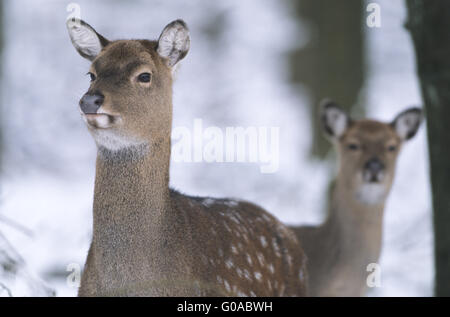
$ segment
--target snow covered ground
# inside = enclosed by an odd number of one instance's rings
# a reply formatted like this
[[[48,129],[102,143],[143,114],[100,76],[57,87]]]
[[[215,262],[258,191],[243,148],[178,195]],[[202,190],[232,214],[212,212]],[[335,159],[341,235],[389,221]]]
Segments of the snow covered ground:
[[[299,31],[287,7],[274,0],[223,1],[217,2],[196,0],[187,2],[171,1],[129,1],[78,1],[82,17],[108,38],[156,38],[167,23],[181,16],[188,23],[191,31],[191,49],[178,71],[174,89],[174,126],[192,127],[195,118],[201,118],[205,126],[255,126],[280,127],[280,169],[274,174],[261,174],[258,165],[246,163],[171,163],[171,186],[189,194],[238,197],[259,203],[283,221],[290,223],[319,223],[322,219],[323,198],[332,166],[309,160],[310,126],[306,104],[308,97],[301,87],[288,85],[286,61],[280,57],[294,45],[303,44],[308,35]],[[77,102],[88,86],[88,62],[80,58],[71,45],[65,27],[67,2],[50,0],[11,0],[5,2],[6,27],[3,68],[1,121],[4,128],[6,153],[1,183],[0,214],[27,228],[32,233],[27,235],[0,221],[0,230],[24,259],[26,266],[22,271],[56,290],[57,296],[74,296],[77,290],[66,283],[66,267],[72,263],[83,265],[90,239],[94,173],[95,147],[78,113]],[[418,135],[404,149],[399,160],[395,182],[386,208],[384,247],[381,259],[382,287],[371,291],[371,296],[431,296],[433,271],[430,194],[425,129],[423,125]],[[381,120],[390,120],[407,106],[421,104],[418,85],[414,70],[414,57],[409,36],[403,28],[405,13],[402,1],[378,1],[382,9],[382,28],[368,29],[369,75],[365,89],[369,115]],[[6,280],[14,296],[45,294],[19,281]],[[217,22],[225,26],[223,30],[211,28]]]

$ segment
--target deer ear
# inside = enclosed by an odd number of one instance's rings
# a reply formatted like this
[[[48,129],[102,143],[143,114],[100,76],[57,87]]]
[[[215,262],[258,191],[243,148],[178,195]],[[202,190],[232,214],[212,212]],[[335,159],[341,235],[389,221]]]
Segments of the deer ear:
[[[167,25],[162,32],[160,36],[158,41],[157,52],[160,56],[167,60],[167,65],[172,68],[178,61],[184,58],[189,50],[190,46],[190,42],[189,31],[187,26],[185,22],[181,20],[176,20]]]
[[[322,126],[326,135],[332,139],[339,139],[344,133],[347,129],[351,122],[350,118],[344,110],[336,103],[330,100],[326,99],[320,103],[321,111],[321,118]]]
[[[75,48],[81,56],[91,61],[93,61],[100,52],[109,42],[109,41],[95,31],[90,25],[83,21],[79,19],[68,19],[66,22],[67,27],[71,41]]]
[[[395,130],[398,136],[403,140],[408,140],[412,138],[416,134],[421,123],[423,119],[423,111],[419,108],[410,108],[400,113],[394,120],[391,125]]]

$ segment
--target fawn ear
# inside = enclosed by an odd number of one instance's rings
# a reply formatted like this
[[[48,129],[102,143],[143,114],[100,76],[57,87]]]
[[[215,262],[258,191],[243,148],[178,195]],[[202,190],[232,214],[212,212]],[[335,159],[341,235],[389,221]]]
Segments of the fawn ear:
[[[409,108],[398,115],[391,124],[391,125],[395,130],[397,134],[403,141],[411,139],[417,132],[420,125],[423,119],[423,111],[419,108]]]
[[[321,110],[321,120],[323,129],[326,135],[333,140],[338,139],[342,136],[349,126],[351,122],[351,120],[347,113],[336,103],[330,100],[326,99],[321,102],[320,106]]]
[[[188,28],[186,24],[183,20],[175,20],[166,26],[162,32],[160,36],[158,41],[157,52],[160,56],[167,60],[167,65],[172,68],[178,61],[184,58],[187,54],[189,50],[190,46],[190,39],[189,32]]]
[[[106,38],[96,32],[90,25],[83,21],[79,19],[68,19],[66,22],[67,27],[71,41],[75,48],[81,56],[91,61],[93,61],[100,52],[109,42]]]

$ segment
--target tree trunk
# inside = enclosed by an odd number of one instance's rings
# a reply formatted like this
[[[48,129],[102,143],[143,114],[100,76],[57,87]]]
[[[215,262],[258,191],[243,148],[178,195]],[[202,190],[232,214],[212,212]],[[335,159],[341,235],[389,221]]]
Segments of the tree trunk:
[[[416,52],[417,68],[427,119],[433,205],[433,215],[435,246],[435,296],[450,296],[450,157],[450,133],[449,129],[450,115],[450,0],[406,0],[408,11],[408,20],[406,25],[412,36]]]
[[[333,99],[348,111],[354,110],[358,104],[360,91],[364,83],[365,69],[364,35],[363,30],[365,18],[364,0],[333,1],[327,0],[290,0],[294,9],[293,13],[297,15],[299,21],[305,21],[311,25],[311,39],[307,46],[292,51],[289,57],[291,76],[291,82],[305,84],[311,95],[310,113],[313,130],[313,139],[311,153],[314,157],[323,158],[327,155],[330,149],[330,143],[323,136],[323,132],[318,118],[319,110],[318,103],[324,98]],[[359,115],[363,115],[364,111],[361,107],[357,110]]]

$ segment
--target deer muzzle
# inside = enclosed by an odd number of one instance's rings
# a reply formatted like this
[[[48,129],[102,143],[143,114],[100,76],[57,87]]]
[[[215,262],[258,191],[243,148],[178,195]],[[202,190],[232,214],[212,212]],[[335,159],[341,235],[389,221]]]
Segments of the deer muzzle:
[[[380,182],[383,180],[385,167],[383,163],[378,158],[374,157],[370,159],[369,159],[364,166],[363,175],[364,180],[367,182]]]

